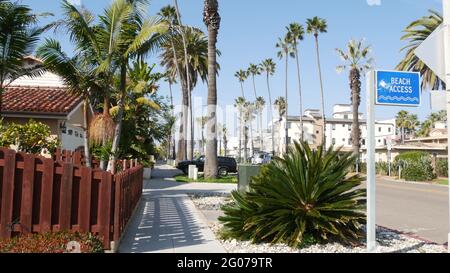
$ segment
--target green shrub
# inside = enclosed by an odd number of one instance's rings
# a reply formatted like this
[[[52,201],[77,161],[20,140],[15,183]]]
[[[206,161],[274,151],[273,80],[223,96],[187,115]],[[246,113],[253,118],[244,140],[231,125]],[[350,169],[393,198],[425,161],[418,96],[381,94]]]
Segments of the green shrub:
[[[358,175],[348,176],[348,171],[355,161],[350,153],[342,153],[338,150],[320,148],[316,151],[312,151],[306,143],[296,143],[289,150],[284,159],[276,158],[269,164],[262,167],[261,174],[253,179],[250,184],[250,191],[246,193],[232,192],[234,203],[223,207],[225,216],[218,218],[224,225],[223,236],[243,240],[250,240],[256,243],[264,242],[273,243],[285,243],[294,247],[300,246],[307,241],[316,241],[321,242],[338,239],[345,243],[358,241],[363,236],[361,228],[365,221],[365,189],[358,188],[362,182],[362,178]]]
[[[428,153],[422,152],[409,152],[402,154],[398,155],[395,159],[395,163],[397,166],[400,165],[402,170],[401,177],[402,178],[409,181],[430,181],[436,178],[432,165],[432,161],[431,157]]]
[[[32,234],[24,235],[10,239],[0,240],[0,253],[60,253],[69,252],[67,249],[67,244],[73,241],[80,244],[80,251],[83,253],[100,253],[104,252],[103,245],[99,238],[91,234],[84,234],[77,232],[51,232],[40,234]]]
[[[11,145],[16,145],[18,150],[24,152],[36,154],[39,154],[45,151],[52,153],[59,147],[59,140],[58,140],[51,136],[51,132],[50,127],[42,123],[32,120],[28,120],[30,121],[23,125],[11,123],[5,126],[1,120],[0,123],[0,142],[1,146],[8,147]]]
[[[446,159],[438,159],[436,163],[436,173],[438,177],[448,177],[448,160]]]

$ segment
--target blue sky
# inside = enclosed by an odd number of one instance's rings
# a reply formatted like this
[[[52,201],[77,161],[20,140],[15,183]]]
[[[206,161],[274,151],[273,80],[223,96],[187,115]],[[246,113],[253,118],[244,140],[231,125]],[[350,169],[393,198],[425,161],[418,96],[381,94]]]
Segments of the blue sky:
[[[364,38],[373,48],[373,56],[376,60],[376,68],[392,70],[403,55],[399,50],[405,45],[400,40],[404,28],[412,21],[427,14],[428,9],[441,10],[441,0],[275,0],[220,0],[220,11],[222,18],[218,47],[223,54],[218,60],[222,67],[218,81],[218,92],[219,104],[223,106],[232,105],[236,97],[240,95],[240,87],[233,74],[240,69],[246,69],[250,63],[258,63],[264,59],[271,58],[277,61],[277,72],[272,81],[273,97],[284,95],[284,63],[277,59],[275,45],[279,37],[284,35],[286,26],[292,22],[304,23],[308,17],[318,16],[328,20],[328,33],[319,36],[325,92],[326,111],[327,115],[331,114],[332,105],[351,102],[347,73],[337,74],[335,68],[341,61],[333,50],[337,47],[343,48],[351,38]],[[304,108],[320,108],[319,86],[316,68],[314,42],[312,37],[307,36],[300,46],[304,100]],[[184,23],[205,29],[202,19],[203,0],[178,0]],[[289,76],[289,114],[298,115],[299,111],[295,68],[292,60]],[[23,0],[23,3],[28,4],[36,11],[41,12],[46,11],[54,13],[57,19],[60,15],[60,2],[56,0]],[[73,0],[81,3],[95,13],[100,13],[112,0]],[[391,119],[401,109],[397,107],[378,107],[377,112],[377,119]],[[420,118],[425,118],[430,112],[428,93],[423,92],[423,107],[407,109],[418,114]],[[149,15],[155,15],[160,8],[172,2],[171,0],[151,0]],[[194,96],[204,98],[202,105],[206,102],[206,85],[199,83],[194,92]],[[261,77],[256,80],[259,94],[267,98],[265,78]],[[66,51],[72,49],[65,35],[59,34],[55,37],[62,42]],[[247,81],[245,86],[248,99],[254,97],[251,81]],[[167,84],[161,83],[160,95],[168,95]],[[365,112],[365,91],[364,89],[361,111]],[[175,87],[175,100],[180,101],[179,89]],[[149,62],[159,63],[157,56],[150,56]],[[52,32],[46,35],[56,36]]]

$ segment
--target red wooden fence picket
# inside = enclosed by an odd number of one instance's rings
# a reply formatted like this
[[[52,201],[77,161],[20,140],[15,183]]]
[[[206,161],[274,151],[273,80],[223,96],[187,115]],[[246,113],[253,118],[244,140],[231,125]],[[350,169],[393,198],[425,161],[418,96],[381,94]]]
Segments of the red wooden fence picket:
[[[133,163],[125,163],[127,169],[115,175],[101,170],[88,168],[82,165],[82,157],[74,153],[60,153],[55,155],[55,160],[49,159],[4,148],[0,148],[0,238],[9,238],[22,234],[67,230],[93,233],[102,238],[105,249],[109,249],[113,240],[117,243],[141,197],[143,180],[143,168],[139,165],[132,167]]]

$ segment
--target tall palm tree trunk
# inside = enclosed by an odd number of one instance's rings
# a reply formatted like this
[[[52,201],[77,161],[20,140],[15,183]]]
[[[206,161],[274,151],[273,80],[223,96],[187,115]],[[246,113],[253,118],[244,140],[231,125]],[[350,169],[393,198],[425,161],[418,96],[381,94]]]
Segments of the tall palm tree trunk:
[[[246,125],[244,125],[244,164],[247,164],[248,163],[247,159],[248,161],[248,126]]]
[[[285,152],[287,153],[289,145],[289,137],[288,118],[288,75],[288,63],[289,55],[287,51],[286,54],[286,58],[285,67],[286,71],[285,80],[285,97],[286,103],[285,108],[286,106],[285,115]]]
[[[180,32],[182,39],[184,53],[185,61],[186,82],[187,86],[188,94],[188,106],[190,110],[189,111],[191,114],[191,123],[190,121],[191,132],[190,141],[189,139],[186,143],[187,153],[186,157],[191,160],[192,160],[193,154],[193,148],[192,144],[189,145],[187,144],[193,141],[192,135],[193,137],[193,128],[191,104],[191,84],[189,67],[187,47],[186,38],[183,27],[180,14],[177,0],[174,0],[174,2],[176,10],[177,20],[180,26]],[[187,131],[188,119],[186,116],[185,131],[185,138],[187,135]],[[187,148],[190,147],[189,149]]]
[[[89,137],[88,139],[89,131],[89,100],[87,96],[86,95],[84,102],[83,117],[84,115],[83,119],[84,125],[83,123],[84,129],[85,131],[83,136],[84,148],[85,163],[88,168],[92,167],[91,162],[90,150],[89,145]]]
[[[269,73],[267,73],[267,84],[269,99],[269,110],[271,122],[271,126],[272,144],[272,155],[275,156],[275,145],[274,130],[273,113],[273,107],[271,94],[269,78]]]
[[[300,114],[299,119],[300,123],[301,135],[301,141],[305,140],[304,139],[304,135],[303,118],[303,108],[302,89],[301,81],[300,70],[299,53],[297,45],[295,45],[295,51],[296,57],[295,55],[297,70],[298,86],[299,96],[299,100]]]
[[[189,127],[189,132],[187,140],[187,156],[188,160],[193,160],[194,146],[195,143],[194,138],[194,122],[192,106],[192,95],[191,97],[192,91],[189,91],[188,94],[188,100],[189,110],[188,108],[189,114],[188,112],[189,118],[188,117]]]
[[[360,148],[360,135],[359,120],[359,116],[360,94],[361,90],[360,73],[358,69],[352,69],[350,72],[350,82],[352,93],[352,104],[353,120],[352,127],[353,125],[352,132],[352,144],[353,154],[359,162]]]
[[[110,95],[105,93],[105,95],[103,103],[103,117],[109,117],[110,115]],[[107,169],[107,160],[106,160],[103,158],[101,158],[100,161],[100,169],[105,170]],[[106,136],[103,136],[102,143],[102,144],[104,148],[107,144],[107,141]]]
[[[324,91],[323,84],[321,67],[320,60],[319,43],[317,34],[315,34],[316,55],[317,57],[318,71],[320,83],[321,93],[321,97],[322,117],[323,124],[322,129],[322,145],[325,146],[326,144],[326,131],[325,133],[326,128],[325,109],[324,95]]]
[[[119,109],[117,116],[117,122],[113,141],[112,146],[110,159],[108,164],[108,168],[107,170],[114,174],[115,172],[115,167],[117,159],[120,139],[122,129],[124,109],[125,105],[126,93],[126,86],[127,66],[127,62],[123,60],[122,62],[120,76],[120,83],[121,97],[118,105]]]
[[[256,123],[257,127],[257,131],[259,135],[260,139],[260,150],[262,150],[261,139],[261,131],[260,124],[259,119],[260,121],[259,109],[257,109],[258,114],[257,115]],[[255,77],[256,76],[252,75],[253,89],[254,89],[255,101],[256,102],[258,98],[256,88]],[[252,140],[252,151],[255,151],[254,150],[253,136],[251,136]],[[251,129],[252,135],[253,133],[253,129]],[[252,153],[253,156],[253,152]]]
[[[242,163],[242,145],[243,127],[243,123],[242,116],[243,118],[242,110],[240,110],[239,116],[240,114],[239,125],[240,125],[239,132],[239,143],[238,147],[239,151],[239,162]]]
[[[187,160],[187,144],[186,139],[188,120],[188,106],[189,102],[188,93],[186,86],[186,84],[183,80],[182,85],[182,103],[181,122],[179,130],[178,151],[177,156],[177,160],[180,161]]]
[[[168,158],[173,159],[175,154],[173,153],[172,155],[174,140],[173,142],[174,136],[174,132],[173,127],[175,126],[172,126],[171,130],[170,128],[170,133],[168,141]],[[174,109],[173,98],[172,85],[169,81],[169,91],[171,107],[171,114],[173,118],[175,116]]]
[[[174,62],[176,65],[177,73],[181,87],[182,96],[184,99],[184,93],[185,93],[183,85],[183,79],[181,73],[180,65],[179,64],[175,47],[175,46],[172,39],[171,41],[171,45],[173,53],[174,58]],[[175,133],[173,135],[173,159],[177,159],[179,161],[184,160],[186,159],[184,155],[185,153],[185,148],[184,139],[179,141],[178,151],[183,154],[179,158],[177,154],[176,153],[176,147],[175,149],[176,144]],[[187,126],[186,122],[185,124],[184,114],[184,102],[183,104],[183,108],[181,114],[181,118],[179,132],[180,130],[180,135],[181,137],[181,133]],[[172,24],[171,27],[173,27]]]
[[[216,178],[218,175],[217,142],[217,85],[216,81],[217,71],[217,50],[216,46],[217,42],[218,31],[220,27],[220,16],[218,12],[218,0],[205,0],[204,5],[204,22],[208,29],[208,106],[207,138],[205,169],[205,178]]]

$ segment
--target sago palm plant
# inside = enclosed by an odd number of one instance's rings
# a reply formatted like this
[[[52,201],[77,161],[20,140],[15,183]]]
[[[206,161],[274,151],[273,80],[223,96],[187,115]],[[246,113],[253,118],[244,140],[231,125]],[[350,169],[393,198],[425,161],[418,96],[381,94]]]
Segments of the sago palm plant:
[[[359,188],[363,179],[358,175],[348,176],[348,169],[354,164],[354,159],[351,153],[344,153],[339,149],[330,148],[326,150],[321,146],[316,150],[311,150],[308,144],[304,142],[300,143],[296,142],[290,149],[283,159],[277,158],[271,163],[263,167],[259,176],[254,177],[250,185],[250,191],[246,193],[233,192],[232,195],[235,202],[223,208],[225,216],[218,218],[224,225],[223,236],[244,240],[250,240],[255,243],[265,242],[274,244],[279,243],[285,243],[293,247],[299,247],[308,238],[320,242],[332,240],[338,240],[343,243],[359,242],[363,235],[362,227],[365,223],[365,189]]]

